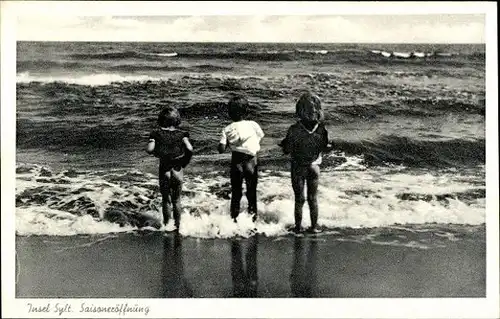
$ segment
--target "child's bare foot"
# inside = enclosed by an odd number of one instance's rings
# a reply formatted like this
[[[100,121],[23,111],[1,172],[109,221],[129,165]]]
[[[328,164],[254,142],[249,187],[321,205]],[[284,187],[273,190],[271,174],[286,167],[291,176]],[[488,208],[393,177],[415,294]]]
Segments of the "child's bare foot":
[[[292,232],[299,234],[297,233],[301,233],[303,232],[303,228],[300,226],[295,226],[292,231],[294,231]]]
[[[316,227],[318,226],[312,226],[307,229],[307,233],[313,233],[311,234],[319,233],[322,231]]]

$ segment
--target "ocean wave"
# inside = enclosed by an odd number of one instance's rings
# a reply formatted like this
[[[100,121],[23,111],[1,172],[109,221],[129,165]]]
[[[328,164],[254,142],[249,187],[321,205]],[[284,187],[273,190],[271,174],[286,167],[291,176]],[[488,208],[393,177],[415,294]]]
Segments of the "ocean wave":
[[[388,58],[392,57],[393,58],[411,59],[418,58],[433,58],[444,57],[442,58],[456,57],[460,56],[465,58],[476,59],[485,59],[485,52],[476,52],[465,54],[460,54],[456,52],[446,52],[434,51],[430,52],[416,51],[403,52],[384,50],[369,50],[372,54],[379,55]]]
[[[211,101],[207,102],[198,102],[194,103],[187,107],[178,109],[181,114],[181,116],[186,118],[199,117],[211,116],[224,117],[227,111],[227,103],[219,101]],[[264,110],[265,110],[265,106],[257,103],[250,103],[247,110],[250,115],[257,115]]]
[[[354,167],[358,169],[396,165],[418,168],[474,167],[485,164],[485,138],[451,138],[438,135],[426,134],[421,137],[410,137],[391,135],[380,135],[370,139],[356,139],[340,137],[332,134],[335,152],[324,156],[322,166],[326,168],[340,168]],[[16,136],[18,149],[46,149],[77,154],[96,153],[105,149],[121,154],[130,150],[134,150],[147,139],[147,128],[153,126],[156,116],[156,106],[143,111],[144,115],[132,117],[127,115],[127,110],[121,110],[119,114],[115,111],[104,108],[90,111],[83,107],[80,112],[86,114],[86,118],[93,116],[103,117],[105,113],[110,119],[106,124],[101,120],[78,120],[69,125],[63,120],[51,122],[18,121]],[[227,160],[213,156],[218,142],[217,127],[222,127],[226,120],[225,113],[226,103],[218,102],[194,103],[194,104],[179,110],[183,118],[188,122],[200,121],[206,123],[207,119],[212,123],[197,127],[185,127],[191,132],[197,165],[221,167],[227,165]],[[260,154],[262,166],[285,168],[288,164],[288,158],[282,155],[277,143],[268,145]],[[260,105],[252,105],[250,111],[256,114],[263,113]],[[270,138],[275,139],[280,130],[268,129],[267,132]],[[76,110],[70,109],[64,112],[73,117]],[[46,133],[49,126],[51,133]],[[95,158],[97,165],[100,159]]]
[[[480,98],[476,99],[438,98],[414,98],[400,97],[396,99],[384,101],[373,104],[358,104],[347,106],[338,106],[332,109],[329,113],[334,113],[331,115],[343,114],[350,117],[369,118],[374,118],[387,115],[416,116],[421,116],[425,117],[451,113],[460,114],[474,114],[485,115],[486,109],[485,99]]]
[[[367,165],[380,165],[384,163],[402,164],[414,167],[445,167],[450,166],[455,167],[480,165],[485,163],[485,139],[479,138],[475,140],[456,139],[438,140],[419,140],[401,136],[389,135],[384,135],[371,140],[354,141],[355,142],[338,139],[333,141],[336,150],[343,151],[346,155],[357,154],[362,154]]]
[[[82,61],[80,62],[60,61],[40,60],[25,60],[17,62],[17,72],[26,76],[31,71],[42,72],[63,70],[61,71],[74,71],[99,73],[106,72],[130,72],[141,71],[145,72],[150,71],[174,71],[197,72],[229,71],[234,67],[210,64],[203,64],[187,66],[173,65],[154,63],[155,64],[147,63],[99,65],[90,64]]]
[[[151,65],[129,64],[122,65],[116,65],[109,67],[105,68],[105,70],[126,72],[131,71],[172,71],[195,72],[204,72],[225,71],[229,71],[233,69],[233,67],[224,66],[209,64],[192,65],[187,67],[183,66],[167,65]]]
[[[147,59],[166,58],[170,58],[175,57],[178,55],[176,52],[158,53],[153,53],[134,51],[115,51],[111,52],[91,53],[81,53],[71,54],[70,57],[74,59],[83,60],[106,60],[129,59]]]
[[[150,55],[164,57],[174,57],[178,55],[176,52],[170,52],[166,53],[146,53],[144,54]]]
[[[240,58],[248,60],[264,61],[275,60],[287,60],[291,58],[290,51],[262,52],[241,51],[219,52],[181,52],[173,54],[168,54],[148,53],[133,51],[124,51],[122,52],[113,52],[73,54],[69,56],[74,59],[85,60],[106,60],[129,59],[151,59],[174,58],[193,58],[206,60],[209,59],[235,59]]]
[[[33,75],[28,72],[24,72],[16,75],[16,83],[51,83],[56,82],[61,83],[94,86],[99,86],[108,85],[113,83],[134,82],[157,81],[162,80],[162,77],[158,76],[138,75],[125,75],[106,73],[75,76],[59,75],[52,76],[40,75]]]
[[[373,76],[381,76],[385,77],[385,76],[402,78],[407,77],[430,77],[428,78],[437,77],[463,77],[465,73],[458,73],[451,70],[443,69],[431,69],[433,68],[421,71],[395,71],[373,70],[360,70],[355,72],[358,74]],[[467,76],[472,77],[481,77],[481,75],[471,72],[467,72]]]
[[[53,171],[49,168],[35,165],[19,164],[16,170],[16,234],[21,235],[69,235],[129,231],[140,228],[171,230],[173,225],[161,226],[161,200],[156,176],[134,171]],[[398,170],[385,169],[358,171],[325,171],[322,175],[318,192],[320,211],[319,226],[328,229],[385,227],[417,224],[442,223],[480,225],[485,222],[485,209],[484,192],[473,182],[476,177],[467,175],[425,172],[420,174]],[[207,172],[202,175],[186,175],[182,200],[183,210],[181,225],[181,235],[205,238],[222,238],[250,235],[256,226],[258,232],[270,236],[280,236],[288,233],[288,229],[293,223],[293,192],[290,185],[288,172],[274,173],[262,171],[258,189],[259,219],[255,225],[246,213],[246,199],[242,201],[242,212],[236,225],[229,217],[229,205],[230,183],[228,177],[217,172]],[[409,196],[403,194],[420,194],[425,188],[427,197]],[[304,215],[308,216],[307,204],[304,208]],[[309,221],[307,216],[304,221],[306,227]],[[459,194],[475,194],[465,197]]]
[[[449,111],[454,112],[460,112],[485,115],[485,111],[486,107],[485,103],[485,99],[478,99],[476,103],[461,101],[456,99],[434,98],[406,98],[396,102],[394,106],[400,105],[404,105],[408,106],[412,108],[421,108],[429,110]]]
[[[60,69],[71,70],[88,68],[89,66],[87,64],[80,62],[61,61],[41,60],[17,60],[16,70],[18,73],[22,73],[31,71],[35,71],[39,72],[42,71],[46,71],[56,69]]]
[[[229,71],[233,69],[232,67],[209,64],[201,64],[186,67],[174,66],[148,66],[126,65],[110,66],[106,68],[110,73],[77,74],[67,75],[47,75],[33,74],[29,72],[22,72],[17,74],[16,79],[16,83],[24,85],[29,85],[36,86],[39,84],[59,83],[63,85],[102,86],[113,84],[121,84],[125,86],[132,84],[141,86],[146,82],[164,83],[166,81],[182,82],[181,84],[185,85],[189,82],[206,85],[208,81],[221,83],[222,87],[230,82],[236,85],[242,86],[238,82],[244,80],[259,80],[260,78],[255,76],[227,75],[222,76],[209,74],[210,72],[223,71]],[[127,74],[125,73],[135,71],[179,71],[192,72],[191,74],[172,76],[168,74],[155,73],[155,75]]]
[[[304,49],[306,50],[298,49],[297,48],[297,52],[305,53],[320,54],[324,55],[328,53],[330,52],[327,50],[312,50]]]
[[[238,59],[250,61],[292,61],[304,59],[313,59],[328,60],[332,63],[335,59],[348,58],[362,62],[365,58],[369,59],[375,57],[379,57],[386,61],[387,59],[420,60],[447,60],[455,58],[484,60],[484,53],[480,52],[476,52],[469,54],[458,54],[451,52],[424,52],[418,51],[404,52],[385,50],[348,49],[340,50],[312,49],[301,49],[291,50],[230,50],[226,49],[218,51],[184,51],[161,53],[152,53],[129,50],[130,51],[118,51],[95,53],[79,53],[70,55],[71,59],[88,60],[108,60],[131,59],[159,60],[166,59],[198,59],[202,60],[221,59]]]

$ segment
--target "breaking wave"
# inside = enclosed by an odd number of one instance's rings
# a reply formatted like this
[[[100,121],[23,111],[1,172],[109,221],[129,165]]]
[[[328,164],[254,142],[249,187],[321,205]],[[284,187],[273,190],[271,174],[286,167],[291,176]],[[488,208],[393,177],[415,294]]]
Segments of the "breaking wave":
[[[49,168],[35,165],[21,164],[17,166],[16,189],[16,231],[18,235],[65,235],[124,232],[141,228],[165,230],[173,230],[173,225],[162,226],[160,214],[161,201],[155,176],[135,171],[53,171]],[[318,196],[320,207],[319,225],[325,229],[351,228],[393,227],[415,224],[442,223],[478,225],[485,223],[485,186],[476,184],[480,177],[449,173],[417,173],[398,168],[386,170],[325,170],[322,174]],[[293,222],[293,192],[290,185],[288,172],[262,171],[258,191],[259,220],[254,224],[246,213],[246,202],[244,197],[242,205],[243,210],[236,224],[231,221],[229,214],[230,183],[228,177],[218,172],[207,172],[202,175],[187,175],[182,196],[183,212],[181,224],[181,235],[205,238],[222,238],[251,235],[255,230],[268,236],[286,235]],[[309,222],[307,204],[304,208],[304,223],[306,227]]]
[[[452,52],[400,52],[396,51],[352,49],[330,51],[323,49],[295,49],[293,50],[269,50],[265,51],[237,50],[233,51],[229,50],[191,52],[151,53],[135,51],[119,51],[95,53],[82,53],[72,54],[70,57],[74,59],[85,60],[107,60],[130,59],[142,60],[167,59],[198,59],[202,60],[221,59],[237,59],[249,61],[292,61],[306,59],[326,59],[332,63],[336,59],[351,59],[351,63],[357,61],[361,63],[364,59],[373,60],[374,56],[384,60],[391,59],[408,59],[424,61],[429,60],[437,61],[455,59],[484,61],[486,55],[481,52],[477,52],[470,54],[459,54]]]

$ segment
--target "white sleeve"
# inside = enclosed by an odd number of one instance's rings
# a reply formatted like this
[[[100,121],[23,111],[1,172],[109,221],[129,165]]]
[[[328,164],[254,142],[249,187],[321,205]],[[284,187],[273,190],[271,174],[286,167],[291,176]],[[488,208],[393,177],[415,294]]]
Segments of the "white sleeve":
[[[261,139],[265,136],[265,135],[258,123],[254,122],[252,123],[254,123],[254,127],[256,134],[260,140]]]
[[[221,139],[220,139],[219,143],[222,144],[226,145],[227,143],[227,139],[225,131],[225,127],[222,131],[221,135]]]

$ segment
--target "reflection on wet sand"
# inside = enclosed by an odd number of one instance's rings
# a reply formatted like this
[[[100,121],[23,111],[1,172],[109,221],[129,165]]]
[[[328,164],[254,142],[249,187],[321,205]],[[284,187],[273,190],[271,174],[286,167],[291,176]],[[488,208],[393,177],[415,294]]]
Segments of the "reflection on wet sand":
[[[178,233],[171,235],[164,236],[163,247],[164,248],[163,255],[162,280],[163,296],[167,298],[184,298],[193,297],[193,291],[184,276],[184,268],[182,246],[182,238]]]
[[[231,255],[232,259],[231,264],[231,269],[233,285],[233,296],[243,298],[257,297],[258,284],[257,261],[258,234],[248,239],[248,245],[245,258],[246,260],[246,271],[244,268],[242,256],[242,246],[241,241],[234,239],[231,242]]]
[[[317,262],[317,242],[313,240],[308,241],[301,238],[295,238],[294,245],[294,254],[292,270],[290,277],[291,292],[293,297],[300,297],[304,298],[309,297],[317,297],[317,274],[316,270]],[[307,245],[308,250],[305,249]]]

